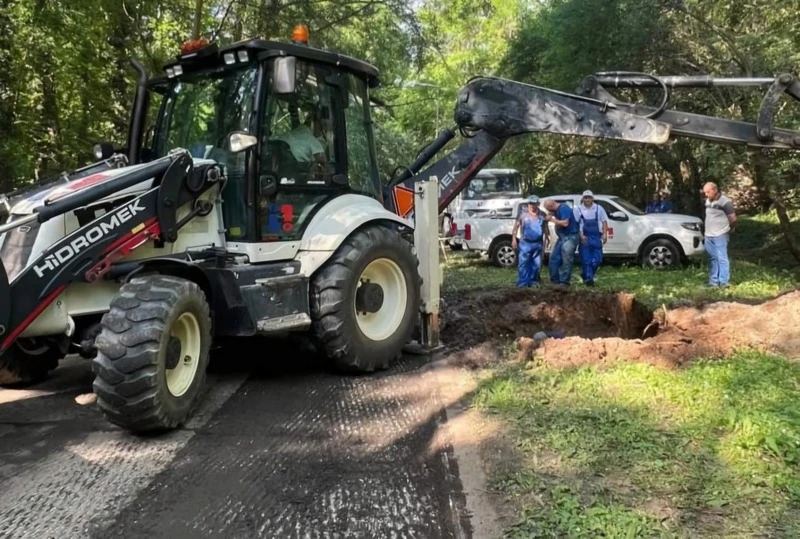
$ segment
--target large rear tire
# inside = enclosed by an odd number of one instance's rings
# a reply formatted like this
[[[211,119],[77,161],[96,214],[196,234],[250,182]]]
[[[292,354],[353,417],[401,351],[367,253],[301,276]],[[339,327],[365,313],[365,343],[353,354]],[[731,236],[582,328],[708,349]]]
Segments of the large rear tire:
[[[194,282],[170,276],[155,275],[135,278],[123,286],[102,321],[102,329],[96,344],[98,352],[94,360],[95,373],[94,390],[98,397],[98,404],[109,421],[134,433],[141,433],[168,430],[183,425],[193,410],[205,380],[212,337],[209,305],[203,291]]]
[[[311,306],[312,328],[317,346],[333,363],[338,370],[348,372],[370,372],[387,368],[392,360],[399,355],[411,336],[419,316],[421,279],[418,272],[418,262],[411,244],[395,231],[383,225],[369,225],[347,238],[337,251],[313,279],[311,285]]]
[[[19,388],[39,383],[47,379],[51,371],[57,367],[58,363],[66,354],[66,348],[59,343],[47,338],[19,338],[0,359],[0,385],[10,387]]]

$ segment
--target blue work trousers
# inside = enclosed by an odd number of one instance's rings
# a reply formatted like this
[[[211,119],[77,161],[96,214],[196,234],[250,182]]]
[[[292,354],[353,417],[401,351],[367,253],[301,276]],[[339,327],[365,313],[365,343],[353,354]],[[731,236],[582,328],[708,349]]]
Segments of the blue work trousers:
[[[603,247],[601,239],[587,238],[587,243],[579,245],[579,253],[581,260],[581,276],[584,283],[593,283],[598,269],[602,263],[603,257]]]
[[[710,271],[708,284],[714,286],[728,285],[730,281],[730,265],[727,251],[729,240],[729,234],[712,237],[706,237],[705,242],[705,246],[709,257],[710,265]]]
[[[518,248],[518,276],[517,287],[530,287],[539,282],[541,267],[541,260],[543,249],[542,241],[536,242],[520,240]]]
[[[574,261],[575,251],[579,241],[579,236],[576,234],[572,234],[559,237],[550,255],[549,264],[550,279],[553,284],[569,284],[571,278]]]
[[[603,252],[602,233],[600,229],[600,222],[596,219],[584,219],[584,224],[583,233],[587,243],[580,243],[579,250],[582,270],[581,274],[584,284],[593,284],[595,277],[597,271],[602,262]]]

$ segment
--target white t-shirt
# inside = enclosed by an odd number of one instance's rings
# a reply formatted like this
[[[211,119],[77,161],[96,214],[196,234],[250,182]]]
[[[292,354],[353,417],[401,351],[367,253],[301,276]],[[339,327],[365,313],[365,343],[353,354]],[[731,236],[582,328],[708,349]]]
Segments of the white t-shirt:
[[[324,152],[323,146],[310,129],[306,126],[302,124],[285,135],[278,137],[278,140],[282,140],[288,143],[294,156],[297,161],[302,162],[311,163],[315,154]]]
[[[585,218],[586,220],[598,219],[598,226],[601,233],[603,229],[602,223],[608,221],[608,217],[604,208],[597,203],[593,203],[589,208],[580,203],[576,209],[576,217],[579,221],[580,231],[583,232]],[[583,220],[579,218],[583,216]]]

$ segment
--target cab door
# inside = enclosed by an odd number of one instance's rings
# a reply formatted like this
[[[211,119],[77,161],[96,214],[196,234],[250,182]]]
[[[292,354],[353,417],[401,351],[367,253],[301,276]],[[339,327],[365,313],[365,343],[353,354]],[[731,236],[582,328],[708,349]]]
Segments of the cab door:
[[[608,216],[608,239],[603,251],[609,254],[629,254],[631,251],[631,225],[630,216],[623,209],[612,202],[607,200],[595,200],[606,212]]]

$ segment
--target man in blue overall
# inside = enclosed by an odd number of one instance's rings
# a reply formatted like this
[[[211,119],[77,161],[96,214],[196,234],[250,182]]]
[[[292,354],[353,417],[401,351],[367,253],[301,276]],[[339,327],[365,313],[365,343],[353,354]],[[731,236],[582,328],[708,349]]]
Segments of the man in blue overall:
[[[533,195],[527,199],[527,203],[516,220],[512,232],[512,248],[517,249],[518,244],[518,287],[538,287],[541,267],[541,259],[545,247],[549,242],[549,230],[539,209],[539,196]],[[517,233],[521,230],[520,242],[517,241]]]
[[[550,279],[553,284],[563,286],[569,286],[571,278],[575,252],[579,242],[579,210],[570,208],[567,204],[559,203],[549,198],[545,203],[545,207],[549,213],[547,220],[554,223],[558,239],[551,252],[549,261]]]
[[[592,192],[588,190],[582,193],[582,203],[579,208],[580,216],[579,220],[580,238],[579,252],[581,259],[582,271],[581,275],[584,283],[588,286],[594,286],[595,275],[603,260],[603,245],[607,242],[608,232],[608,219],[606,211],[600,205],[595,203]]]

